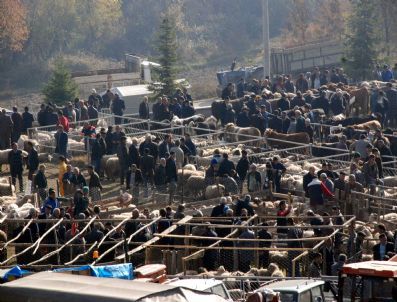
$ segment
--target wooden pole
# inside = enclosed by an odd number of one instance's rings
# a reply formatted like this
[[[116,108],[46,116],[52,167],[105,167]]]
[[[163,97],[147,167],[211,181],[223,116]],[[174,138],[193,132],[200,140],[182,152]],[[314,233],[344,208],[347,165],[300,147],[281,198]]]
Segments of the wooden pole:
[[[29,265],[33,265],[37,263],[39,263],[47,259],[53,255],[58,254],[59,252],[70,244],[78,237],[86,231],[89,227],[97,218],[95,215],[90,221],[81,231],[77,233],[68,241],[60,247],[53,251],[47,254],[41,258],[28,264]],[[37,245],[36,250],[38,249],[39,245]],[[32,253],[35,254],[35,253],[36,252]]]
[[[3,250],[10,244],[16,241],[27,229],[33,221],[33,219],[30,219],[28,222],[19,234],[11,240],[6,242],[2,248],[0,249]]]
[[[159,217],[154,220],[138,229],[137,231],[130,235],[129,239],[127,241],[127,245],[131,243],[132,238],[138,234],[146,228],[157,222],[157,221],[161,219],[161,217]],[[100,261],[103,257],[111,252],[121,245],[122,245],[124,241],[122,240],[117,243],[100,255],[100,257],[93,262],[92,265],[94,265]]]
[[[155,237],[146,242],[139,246],[128,252],[128,256],[130,256],[137,252],[142,251],[140,250],[144,249],[149,246],[161,239],[160,237],[156,236]],[[179,226],[189,221],[194,217],[190,216],[186,216],[186,217],[182,219],[178,222],[177,223],[172,225],[161,233],[162,235],[167,234],[172,232]],[[123,260],[125,257],[125,255],[119,255],[121,256],[117,256],[116,259],[118,261]]]

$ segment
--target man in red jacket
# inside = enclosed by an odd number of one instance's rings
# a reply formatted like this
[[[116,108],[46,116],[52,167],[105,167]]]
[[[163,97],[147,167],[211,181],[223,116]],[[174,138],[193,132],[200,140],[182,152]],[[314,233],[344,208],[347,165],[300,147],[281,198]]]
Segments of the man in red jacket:
[[[58,111],[58,121],[57,125],[62,125],[65,132],[68,132],[69,130],[69,121],[67,117],[65,117],[62,111]]]

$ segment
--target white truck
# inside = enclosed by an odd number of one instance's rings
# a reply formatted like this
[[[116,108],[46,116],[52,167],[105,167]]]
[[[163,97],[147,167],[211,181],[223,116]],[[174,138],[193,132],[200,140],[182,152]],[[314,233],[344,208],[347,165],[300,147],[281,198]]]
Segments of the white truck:
[[[325,302],[324,287],[324,281],[311,279],[291,279],[287,280],[274,281],[264,285],[256,291],[259,291],[264,288],[267,288],[280,293],[280,301],[285,302]]]

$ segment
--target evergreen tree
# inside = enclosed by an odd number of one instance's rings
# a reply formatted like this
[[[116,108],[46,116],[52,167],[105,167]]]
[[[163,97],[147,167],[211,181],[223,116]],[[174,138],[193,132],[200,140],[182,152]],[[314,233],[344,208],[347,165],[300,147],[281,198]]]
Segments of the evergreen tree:
[[[352,14],[350,15],[349,26],[350,32],[347,33],[345,57],[343,60],[347,71],[355,80],[364,80],[369,78],[378,54],[376,48],[377,38],[375,32],[376,25],[375,8],[375,2],[371,0],[353,0]]]
[[[171,18],[167,17],[163,19],[163,20],[160,26],[157,48],[160,54],[159,61],[161,66],[159,69],[159,79],[162,84],[158,86],[153,86],[152,89],[155,93],[157,97],[163,95],[169,96],[173,94],[175,90],[176,69],[177,59],[177,44],[175,26],[175,21]]]
[[[61,59],[56,64],[53,73],[52,77],[44,88],[43,93],[45,96],[45,100],[53,102],[57,104],[63,104],[68,101],[72,101],[77,95],[77,85],[71,77],[70,73]]]

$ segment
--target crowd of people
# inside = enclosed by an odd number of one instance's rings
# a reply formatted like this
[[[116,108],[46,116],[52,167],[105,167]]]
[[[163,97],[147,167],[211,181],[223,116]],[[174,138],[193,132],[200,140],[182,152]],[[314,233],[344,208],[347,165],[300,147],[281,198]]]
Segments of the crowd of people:
[[[122,125],[125,106],[124,101],[109,91],[101,97],[94,89],[87,101],[77,99],[61,108],[51,104],[41,106],[36,118],[39,126],[55,126],[55,153],[59,155],[58,174],[58,191],[48,185],[46,165],[39,161],[37,149],[28,141],[26,148],[28,155],[25,160],[17,143],[20,136],[33,126],[34,119],[27,106],[21,115],[15,106],[10,117],[4,110],[0,115],[0,150],[11,148],[8,158],[13,185],[18,179],[20,192],[24,191],[23,168],[27,166],[27,178],[40,198],[40,209],[32,209],[26,219],[37,218],[18,239],[17,243],[33,243],[53,225],[49,220],[65,218],[45,242],[63,244],[78,234],[73,243],[79,245],[63,252],[59,259],[51,258],[49,262],[64,263],[85,251],[88,246],[109,234],[106,245],[102,246],[100,254],[117,241],[127,238],[140,229],[140,233],[134,238],[134,244],[145,242],[171,226],[175,221],[185,217],[185,205],[178,204],[174,213],[175,197],[178,193],[178,170],[190,163],[192,157],[197,156],[197,147],[188,133],[176,140],[171,132],[160,139],[148,135],[140,145],[134,137],[129,146]],[[293,206],[291,201],[282,200],[278,205],[275,231],[271,231],[269,222],[260,223],[263,228],[255,233],[249,218],[253,216],[260,201],[250,196],[267,191],[272,187],[273,192],[285,192],[280,183],[287,169],[277,156],[266,163],[266,171],[262,174],[250,160],[247,151],[243,150],[236,164],[229,158],[230,154],[216,150],[205,170],[206,185],[221,184],[225,187],[225,195],[213,209],[211,215],[229,228],[206,224],[188,229],[191,235],[206,237],[225,237],[233,231],[233,226],[247,226],[238,230],[237,239],[253,239],[252,241],[235,241],[239,248],[263,247],[259,254],[259,266],[267,269],[272,276],[283,276],[283,268],[288,275],[316,277],[323,275],[336,275],[345,262],[361,260],[365,234],[357,231],[353,222],[345,238],[341,231],[327,241],[319,253],[311,255],[308,270],[298,263],[292,268],[292,259],[296,258],[304,247],[304,241],[285,241],[286,247],[296,249],[289,251],[286,263],[272,263],[269,249],[272,245],[272,241],[261,241],[257,244],[254,239],[276,240],[282,244],[282,239],[302,239],[304,229],[290,216]],[[344,113],[349,99],[338,89],[329,100],[321,86],[331,83],[347,85],[347,78],[342,69],[321,72],[316,68],[310,75],[301,74],[294,83],[291,76],[278,77],[273,84],[268,79],[227,86],[222,93],[223,101],[220,124],[234,123],[240,127],[254,126],[263,133],[270,128],[282,133],[308,133],[313,143],[315,135],[311,123],[316,121],[315,109],[321,109],[328,116]],[[344,224],[346,215],[353,214],[352,204],[346,205],[347,212],[342,214],[339,204],[331,201],[340,200],[342,195],[366,191],[374,195],[384,176],[383,171],[393,153],[390,141],[379,129],[365,133],[351,145],[342,134],[336,148],[352,151],[352,160],[349,171],[335,172],[331,162],[325,162],[317,172],[314,165],[303,178],[304,195],[310,200],[310,209],[304,219],[316,237],[328,236]],[[85,231],[80,233],[85,226],[80,220],[103,216],[99,204],[105,176],[101,160],[107,155],[114,155],[118,158],[119,182],[121,190],[130,192],[136,205],[153,192],[168,194],[168,206],[159,210],[160,220],[150,228],[143,228],[144,220],[153,218],[148,208],[141,210],[134,207],[130,221],[113,231],[113,224],[97,222]],[[179,90],[171,97],[161,97],[153,104],[150,116],[149,100],[145,96],[139,107],[139,118],[159,121],[171,120],[173,115],[183,118],[194,116],[195,111],[191,97],[186,91]],[[207,270],[216,270],[220,265],[229,271],[236,270],[248,272],[255,263],[255,251],[240,249],[236,268],[233,259],[233,251],[229,249],[206,249],[200,265]],[[83,169],[72,165],[68,151],[69,132],[77,121],[85,121],[82,131],[91,162]],[[374,108],[384,108],[372,111],[386,117],[382,123],[393,126],[392,110],[397,106],[397,92],[390,83],[385,90],[378,89]],[[382,224],[375,228],[380,240],[373,250],[373,259],[384,260],[393,256],[397,249],[395,236],[388,233]],[[115,116],[115,124],[104,128],[97,126],[98,113],[108,107]],[[267,91],[279,92],[281,96],[274,111],[269,101]],[[241,111],[236,114],[231,103],[236,96],[245,98]],[[18,257],[18,263],[28,263],[39,257],[28,253]],[[164,237],[158,243],[164,245],[179,244],[178,239]],[[194,244],[205,247],[211,244],[214,240],[194,239]],[[112,261],[122,251],[116,250],[102,261]],[[8,233],[15,238],[23,229],[23,224]],[[389,82],[393,80],[386,68],[380,75]],[[221,241],[221,247],[233,247],[233,241]],[[176,229],[177,234],[185,235],[187,225]],[[204,214],[196,209],[192,215],[200,218]],[[310,89],[318,89],[319,96],[306,92]],[[288,93],[297,93],[290,100]]]

